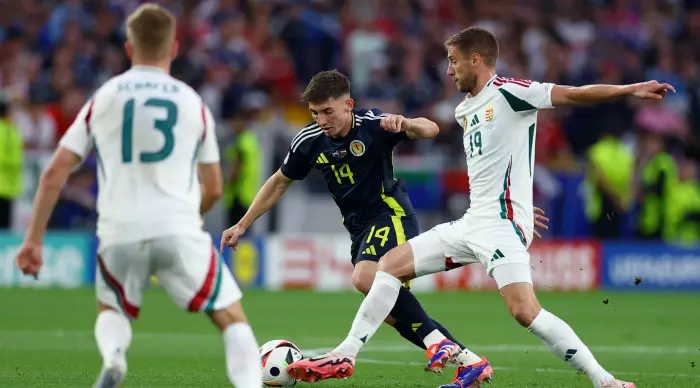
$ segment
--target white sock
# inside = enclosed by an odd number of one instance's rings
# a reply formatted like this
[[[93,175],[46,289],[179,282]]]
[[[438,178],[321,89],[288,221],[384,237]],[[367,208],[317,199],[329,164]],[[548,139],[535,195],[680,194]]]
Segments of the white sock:
[[[95,336],[98,348],[103,359],[103,367],[108,368],[118,366],[126,373],[126,353],[130,345],[132,338],[132,331],[129,320],[122,314],[114,310],[104,310],[98,314],[95,324]]]
[[[262,367],[258,351],[258,345],[251,327],[246,323],[235,323],[228,326],[223,332],[223,336],[225,348],[227,372],[230,380],[235,387],[242,388],[257,388],[262,387]]]
[[[460,351],[455,358],[458,363],[462,366],[466,366],[474,364],[481,362],[482,358],[475,353],[466,348],[465,348]],[[436,329],[425,337],[423,341],[427,348],[433,345],[441,342],[447,338],[440,331]]]
[[[475,364],[481,362],[482,358],[478,355],[470,350],[465,348],[455,357],[457,362],[462,366],[467,366]]]
[[[399,292],[402,285],[398,279],[388,273],[380,271],[376,273],[375,279],[371,287],[369,292],[363,301],[353,322],[348,337],[332,352],[335,353],[355,357],[363,345],[373,336],[389,314],[393,308],[398,298]]]
[[[542,340],[556,356],[564,360],[572,367],[587,374],[596,387],[604,381],[614,380],[614,377],[601,366],[599,364],[585,344],[580,340],[571,327],[562,320],[547,311],[542,309],[528,329]]]
[[[424,338],[423,341],[427,348],[435,344],[437,344],[441,342],[447,338],[439,330],[435,329]]]

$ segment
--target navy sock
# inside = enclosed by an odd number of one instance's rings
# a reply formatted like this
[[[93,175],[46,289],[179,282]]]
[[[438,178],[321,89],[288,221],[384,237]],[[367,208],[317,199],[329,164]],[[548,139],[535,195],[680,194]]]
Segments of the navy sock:
[[[393,327],[401,336],[410,342],[422,349],[426,351],[426,347],[422,340],[412,329],[410,325],[402,322],[396,321]]]
[[[453,342],[458,343],[450,333],[440,324],[430,318],[422,307],[420,303],[412,293],[404,287],[401,287],[397,301],[390,314],[397,322],[395,326],[397,331],[405,338],[418,346],[417,340],[408,334],[408,330],[412,331],[417,336],[421,343],[420,347],[425,349],[423,339],[435,330],[439,330],[444,335]]]

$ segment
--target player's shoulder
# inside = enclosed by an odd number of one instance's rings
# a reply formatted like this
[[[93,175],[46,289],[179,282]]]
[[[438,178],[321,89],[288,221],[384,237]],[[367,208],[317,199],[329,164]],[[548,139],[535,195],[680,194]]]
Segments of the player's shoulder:
[[[353,112],[358,120],[377,120],[388,115],[380,110],[381,109],[375,108],[368,109],[362,108],[354,109]]]
[[[488,84],[493,91],[506,91],[512,94],[518,95],[530,92],[535,89],[539,90],[540,89],[547,91],[554,84],[540,82],[527,79],[522,79],[509,77],[497,76],[488,83]]]
[[[94,91],[93,95],[93,99],[103,97],[107,97],[107,96],[116,94],[119,90],[119,86],[121,82],[125,79],[124,74],[120,74],[109,79]]]
[[[290,151],[293,153],[301,152],[302,153],[306,153],[312,150],[318,139],[322,139],[323,132],[320,126],[314,120],[301,129],[293,138],[290,145]]]
[[[355,124],[361,128],[379,128],[380,120],[388,115],[377,108],[373,108],[369,109],[353,109]]]
[[[167,74],[167,78],[182,92],[191,97],[198,100],[203,100],[200,94],[191,86],[185,82],[176,78],[169,74]]]

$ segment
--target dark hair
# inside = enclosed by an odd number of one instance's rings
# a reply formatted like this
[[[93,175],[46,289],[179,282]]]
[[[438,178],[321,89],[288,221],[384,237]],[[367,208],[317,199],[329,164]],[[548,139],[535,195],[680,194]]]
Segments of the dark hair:
[[[333,98],[338,98],[350,93],[350,81],[345,75],[336,70],[329,70],[320,72],[313,76],[303,93],[301,95],[302,102],[307,103],[321,103]]]
[[[478,27],[470,27],[456,33],[445,42],[445,47],[456,47],[461,53],[466,54],[477,53],[481,55],[485,64],[491,67],[495,67],[499,52],[499,48],[498,43],[494,35],[486,29]]]

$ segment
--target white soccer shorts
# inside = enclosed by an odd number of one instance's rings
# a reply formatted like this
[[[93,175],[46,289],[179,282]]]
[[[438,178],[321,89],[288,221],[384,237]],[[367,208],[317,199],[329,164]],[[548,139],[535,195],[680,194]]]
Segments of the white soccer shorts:
[[[507,267],[516,271],[498,271],[505,276],[495,278],[500,288],[513,282],[525,282],[532,283],[530,268],[530,256],[528,251],[529,243],[522,228],[510,220],[482,220],[466,215],[458,220],[441,224],[409,240],[413,252],[415,271],[417,277],[438,272],[446,271],[466,265],[481,262],[484,266],[489,276],[494,277],[493,269],[509,264],[521,264]]]
[[[136,319],[139,314],[143,293],[149,284],[151,275],[156,275],[166,291],[178,306],[189,311],[214,311],[223,309],[242,299],[242,294],[225,263],[214,247],[210,236],[206,232],[196,236],[169,236],[133,243],[105,247],[99,249],[96,267],[96,286],[97,298],[101,303],[121,311],[130,319]]]

